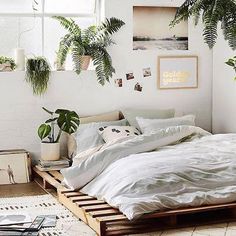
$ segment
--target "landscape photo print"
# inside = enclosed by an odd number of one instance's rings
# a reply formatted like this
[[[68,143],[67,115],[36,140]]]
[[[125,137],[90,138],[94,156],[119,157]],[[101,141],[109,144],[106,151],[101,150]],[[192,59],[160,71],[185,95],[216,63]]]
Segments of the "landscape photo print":
[[[133,50],[151,50],[155,49],[162,50],[188,50],[188,21],[184,21],[171,28],[170,23],[174,18],[175,15],[178,8],[176,7],[164,7],[142,6],[133,6]]]

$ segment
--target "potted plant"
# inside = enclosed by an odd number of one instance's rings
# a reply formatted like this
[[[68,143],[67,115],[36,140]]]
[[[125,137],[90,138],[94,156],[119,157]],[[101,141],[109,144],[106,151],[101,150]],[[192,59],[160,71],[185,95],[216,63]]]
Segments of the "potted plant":
[[[10,57],[0,56],[0,71],[13,71],[16,67],[16,65],[15,61],[11,58]]]
[[[114,18],[106,19],[101,25],[97,26],[91,26],[83,30],[72,19],[68,19],[64,17],[59,16],[52,17],[60,22],[60,24],[69,32],[61,39],[58,52],[58,63],[63,65],[69,52],[70,54],[71,52],[74,66],[74,71],[78,74],[80,74],[81,70],[86,70],[88,67],[91,60],[92,60],[94,64],[98,82],[102,85],[111,78],[115,70],[112,65],[112,60],[107,50],[107,47],[114,43],[110,37],[121,28],[125,23],[121,20]]]
[[[74,111],[67,110],[63,109],[58,109],[54,112],[47,109],[43,107],[42,109],[48,113],[51,117],[38,127],[38,135],[41,140],[41,159],[44,160],[49,160],[51,161],[60,159],[60,146],[59,142],[62,132],[64,132],[70,135],[74,133],[78,129],[80,122],[80,120],[78,114]],[[56,133],[55,128],[56,124],[58,127],[58,131],[56,136]],[[44,139],[48,139],[47,141]]]
[[[45,93],[47,89],[50,75],[51,73],[51,69],[49,64],[46,59],[47,58],[41,57],[37,57],[33,58],[27,59],[26,66],[26,78],[25,78],[28,83],[30,83],[33,89],[33,93],[36,95],[41,95]]]

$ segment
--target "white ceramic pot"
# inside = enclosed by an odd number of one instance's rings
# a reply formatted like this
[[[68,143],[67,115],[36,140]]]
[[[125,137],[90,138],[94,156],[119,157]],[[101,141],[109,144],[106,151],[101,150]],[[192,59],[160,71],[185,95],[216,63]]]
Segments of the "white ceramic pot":
[[[16,69],[18,71],[24,71],[25,69],[25,52],[23,48],[17,48],[15,49],[15,53]]]
[[[89,66],[91,60],[91,56],[82,56],[81,62],[82,60],[81,65],[81,69],[83,70],[87,70]]]
[[[60,158],[60,143],[41,143],[41,159],[47,161],[52,161],[59,160]]]

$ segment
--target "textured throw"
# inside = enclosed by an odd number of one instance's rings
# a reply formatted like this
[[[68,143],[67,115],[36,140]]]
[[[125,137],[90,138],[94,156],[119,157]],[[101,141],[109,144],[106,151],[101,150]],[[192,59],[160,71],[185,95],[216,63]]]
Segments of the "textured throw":
[[[0,213],[8,213],[8,214],[20,212],[26,212],[30,214],[33,220],[37,215],[57,215],[57,223],[56,227],[52,228],[45,228],[40,231],[40,236],[77,236],[92,236],[96,234],[86,225],[75,217],[73,215],[70,211],[61,205],[55,198],[48,194],[47,195],[35,196],[24,197],[6,198],[0,198]]]

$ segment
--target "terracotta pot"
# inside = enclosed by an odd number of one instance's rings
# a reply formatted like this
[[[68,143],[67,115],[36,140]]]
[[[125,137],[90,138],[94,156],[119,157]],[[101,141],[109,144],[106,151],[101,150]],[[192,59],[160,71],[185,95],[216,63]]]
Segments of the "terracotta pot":
[[[8,62],[1,64],[0,65],[0,71],[5,72],[12,71],[11,66],[12,65]]]
[[[82,57],[81,69],[83,70],[87,70],[89,66],[91,60],[91,56],[85,56],[87,55],[83,56]]]
[[[60,143],[41,143],[41,159],[47,161],[52,161],[59,160],[60,158]]]

